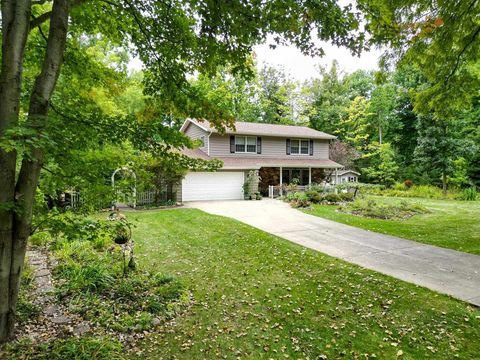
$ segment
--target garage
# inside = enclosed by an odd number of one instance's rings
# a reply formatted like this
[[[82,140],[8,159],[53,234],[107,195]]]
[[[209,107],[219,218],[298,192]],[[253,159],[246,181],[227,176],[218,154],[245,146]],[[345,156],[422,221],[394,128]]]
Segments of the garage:
[[[182,201],[222,200],[226,200],[243,199],[243,192],[242,187],[244,183],[244,172],[189,172],[182,182]]]

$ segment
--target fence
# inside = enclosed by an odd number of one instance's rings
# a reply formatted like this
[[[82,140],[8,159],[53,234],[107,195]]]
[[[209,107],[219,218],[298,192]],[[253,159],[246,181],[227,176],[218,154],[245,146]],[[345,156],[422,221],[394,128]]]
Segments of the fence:
[[[165,190],[158,192],[154,190],[149,190],[137,193],[136,200],[136,205],[139,206],[154,204],[165,203],[163,202],[171,201],[176,199],[176,193],[173,191],[167,191]]]

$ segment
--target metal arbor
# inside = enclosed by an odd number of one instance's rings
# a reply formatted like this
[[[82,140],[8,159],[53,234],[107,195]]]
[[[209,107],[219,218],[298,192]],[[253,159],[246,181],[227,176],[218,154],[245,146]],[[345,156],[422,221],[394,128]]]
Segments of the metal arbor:
[[[133,178],[134,182],[134,184],[132,192],[133,201],[132,202],[132,206],[135,210],[136,206],[136,175],[134,171],[129,168],[124,166],[125,167],[118,168],[112,173],[111,180],[112,184],[112,188],[115,189],[115,175],[120,171],[124,171],[130,173]],[[114,209],[116,205],[116,202],[113,206]]]

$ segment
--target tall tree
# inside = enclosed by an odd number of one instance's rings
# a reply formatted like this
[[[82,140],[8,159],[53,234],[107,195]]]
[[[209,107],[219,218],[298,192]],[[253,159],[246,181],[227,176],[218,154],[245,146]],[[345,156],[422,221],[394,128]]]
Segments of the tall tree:
[[[441,119],[436,119],[432,116],[421,116],[417,125],[418,133],[417,145],[414,152],[414,160],[417,166],[418,172],[423,174],[428,177],[430,181],[440,182],[442,184],[443,194],[446,195],[448,187],[448,178],[455,171],[454,162],[459,158],[465,156],[469,153],[477,151],[475,145],[470,141],[459,138],[458,124],[454,122]]]
[[[306,111],[306,115],[309,119],[310,125],[312,128],[330,133],[336,132],[340,119],[344,116],[345,110],[348,105],[348,97],[346,93],[345,88],[342,82],[340,71],[338,68],[338,62],[334,61],[329,70],[322,67],[319,68],[320,74],[320,78],[312,80],[310,84],[306,84],[306,89],[310,94],[310,104]]]
[[[2,46],[0,80],[0,137],[19,138],[14,129],[20,125],[21,115],[28,114],[22,126],[30,136],[21,155],[14,148],[0,148],[0,300],[0,343],[12,336],[20,280],[27,241],[31,230],[32,210],[35,192],[44,158],[44,133],[49,123],[50,106],[65,55],[75,56],[75,43],[81,42],[82,36],[103,34],[127,48],[133,44],[146,68],[144,81],[146,93],[155,99],[161,113],[170,115],[183,114],[202,118],[207,117],[221,130],[225,124],[231,125],[233,120],[199,94],[188,82],[188,75],[196,72],[213,74],[218,66],[230,63],[235,74],[248,72],[245,66],[253,45],[263,41],[268,33],[275,33],[278,43],[290,42],[300,47],[304,53],[314,55],[324,53],[312,41],[312,29],[317,28],[315,35],[321,40],[348,47],[357,54],[363,45],[363,33],[358,32],[359,24],[358,17],[349,7],[342,9],[332,0],[319,3],[299,1],[246,2],[238,0],[226,2],[196,1],[115,0],[111,1],[65,0],[42,1],[20,0],[1,0]],[[25,58],[28,34],[40,32],[45,35],[44,51],[36,60],[41,66],[32,85],[23,94],[23,64],[34,61]],[[141,146],[165,150],[186,146],[188,142],[175,134],[171,128],[160,128],[161,135]],[[148,127],[137,127],[138,132],[144,134],[150,131]]]

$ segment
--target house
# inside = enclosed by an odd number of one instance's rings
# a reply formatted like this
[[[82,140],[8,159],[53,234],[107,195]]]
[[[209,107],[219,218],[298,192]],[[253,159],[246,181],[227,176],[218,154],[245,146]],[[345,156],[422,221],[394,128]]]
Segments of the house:
[[[223,161],[223,166],[218,172],[188,172],[177,191],[178,201],[219,200],[243,199],[243,185],[248,174],[252,170],[257,170],[262,180],[254,186],[264,193],[268,191],[269,185],[278,185],[294,183],[300,185],[307,185],[313,183],[320,183],[325,177],[325,173],[331,174],[343,166],[329,159],[329,143],[335,136],[303,126],[278,125],[272,124],[240,122],[235,122],[235,130],[227,128],[224,133],[220,133],[207,121],[199,121],[191,119],[187,119],[180,130],[190,137],[201,141],[201,146],[196,149],[190,149],[184,150],[184,154],[188,156],[207,160],[216,158]]]
[[[358,178],[361,174],[358,172],[351,170],[339,170],[336,175],[337,179],[336,183],[353,182],[358,182]]]

